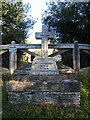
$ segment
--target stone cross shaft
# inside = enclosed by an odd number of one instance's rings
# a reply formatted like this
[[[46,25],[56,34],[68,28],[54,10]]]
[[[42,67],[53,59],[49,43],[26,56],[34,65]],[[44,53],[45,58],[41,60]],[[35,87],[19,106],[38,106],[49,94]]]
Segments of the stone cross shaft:
[[[48,26],[47,25],[43,25],[42,28],[42,32],[36,32],[35,35],[36,39],[42,39],[42,49],[41,53],[42,57],[48,57],[48,39],[53,39],[54,37],[54,32],[50,32],[48,29]]]

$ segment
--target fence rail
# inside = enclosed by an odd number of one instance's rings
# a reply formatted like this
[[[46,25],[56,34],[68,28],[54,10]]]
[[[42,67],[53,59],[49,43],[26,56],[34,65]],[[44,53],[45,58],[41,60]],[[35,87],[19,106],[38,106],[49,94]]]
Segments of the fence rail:
[[[59,44],[50,44],[48,45],[49,49],[73,49],[74,48],[74,44],[72,43],[68,43],[66,44],[63,43]],[[15,44],[15,47],[18,49],[41,49],[41,44]],[[79,49],[83,49],[90,50],[90,45],[88,44],[78,44]],[[9,49],[9,46],[12,44],[7,44],[9,45],[0,45],[0,49],[3,50]]]
[[[15,41],[12,41],[11,44],[5,45],[0,45],[0,54],[4,53],[5,51],[9,50],[10,54],[9,61],[10,61],[9,63],[9,67],[11,74],[13,74],[15,69],[17,68],[17,49],[41,49],[42,47],[42,45],[40,44],[15,44]],[[78,72],[80,68],[80,49],[83,50],[88,53],[90,49],[90,45],[88,44],[78,44],[78,41],[74,41],[74,43],[69,43],[65,44],[67,43],[53,44],[49,44],[48,47],[50,49],[72,49],[73,55],[73,68],[75,72]]]

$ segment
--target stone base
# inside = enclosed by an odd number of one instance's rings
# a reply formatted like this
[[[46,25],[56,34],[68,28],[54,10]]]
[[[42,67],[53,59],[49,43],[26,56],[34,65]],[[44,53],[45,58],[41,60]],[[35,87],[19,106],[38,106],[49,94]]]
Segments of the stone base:
[[[39,58],[35,58],[33,61],[30,74],[33,75],[59,75],[59,72],[56,64],[56,60],[55,59],[50,57],[46,58],[41,58],[43,57]]]
[[[80,103],[80,92],[62,92],[64,93],[59,92],[55,92],[41,91],[42,92],[38,91],[32,91],[30,92],[10,92],[8,93],[8,97],[9,103],[15,104],[28,103],[35,104],[48,103],[53,104],[66,105],[64,106],[71,105],[79,105]]]
[[[80,104],[80,97],[81,83],[79,81],[73,80],[54,80],[56,81],[52,80],[47,81],[49,80],[42,81],[38,80],[37,80],[35,81],[24,82],[18,81],[9,81],[6,86],[8,93],[8,99],[10,103],[18,104],[21,103],[43,103],[41,102],[49,103],[53,103],[67,106],[68,105],[76,105]]]
[[[35,80],[35,81],[39,80],[40,81],[49,80],[53,81],[53,80],[57,81],[55,80],[61,80],[61,79],[60,75],[29,75],[25,74],[27,75],[19,74],[18,75],[14,75],[14,80],[19,81],[31,81]]]

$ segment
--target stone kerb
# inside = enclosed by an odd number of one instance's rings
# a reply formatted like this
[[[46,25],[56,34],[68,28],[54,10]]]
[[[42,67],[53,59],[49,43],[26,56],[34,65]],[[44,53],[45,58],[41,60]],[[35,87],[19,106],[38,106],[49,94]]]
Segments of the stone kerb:
[[[7,91],[31,91],[32,89],[32,91],[36,89],[37,87],[38,92],[40,90],[41,91],[44,86],[46,86],[44,90],[45,91],[50,90],[48,91],[52,91],[67,92],[80,92],[81,90],[81,83],[79,81],[75,80],[66,80],[58,81],[60,80],[53,81],[49,80],[39,81],[40,80],[34,81],[36,80],[30,81],[17,81],[14,80],[7,82],[7,86],[6,84],[7,88],[6,86]],[[54,85],[57,85],[57,87],[55,91],[53,87]],[[39,85],[41,88],[38,88]]]
[[[10,81],[7,83],[7,87],[9,102],[11,103],[18,104],[23,102],[24,103],[41,103],[42,101],[42,100],[46,103],[54,103],[54,104],[56,103],[66,105],[66,106],[72,104],[70,105],[75,104],[77,105],[80,104],[80,99],[81,83],[79,81],[75,80],[63,80],[61,81],[38,81],[26,82],[14,81]]]

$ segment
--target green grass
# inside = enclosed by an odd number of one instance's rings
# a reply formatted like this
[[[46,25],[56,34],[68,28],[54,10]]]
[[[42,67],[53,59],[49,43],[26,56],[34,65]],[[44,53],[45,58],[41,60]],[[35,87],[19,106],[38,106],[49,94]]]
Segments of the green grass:
[[[87,109],[83,109],[74,107],[65,107],[67,108],[62,107],[62,108],[58,106],[50,105],[29,105],[31,104],[25,105],[18,105],[12,106],[14,105],[7,104],[4,109],[3,112],[3,118],[13,118],[11,119],[17,118],[22,119],[31,118],[35,119],[46,118],[51,118],[49,119],[54,118],[69,119],[77,119],[81,120],[81,118],[85,119],[85,120],[89,118],[89,109],[85,108]]]
[[[77,80],[81,81],[82,85],[81,98],[81,102],[80,106],[74,106],[62,107],[64,106],[60,107],[59,105],[55,105],[49,104],[48,105],[44,104],[36,104],[38,105],[32,104],[26,104],[12,105],[8,103],[8,95],[6,91],[5,84],[5,80],[2,87],[3,95],[3,105],[2,103],[3,115],[2,113],[3,118],[9,119],[11,119],[9,118],[14,119],[18,118],[19,120],[30,119],[40,120],[41,118],[44,119],[42,118],[50,119],[48,118],[53,119],[57,119],[66,120],[64,119],[72,120],[70,119],[79,120],[83,119],[85,120],[89,119],[90,115],[90,98],[89,100],[90,89],[88,83],[90,79],[89,78],[88,80],[89,76],[86,76],[82,74],[81,74],[76,77],[77,79]]]

